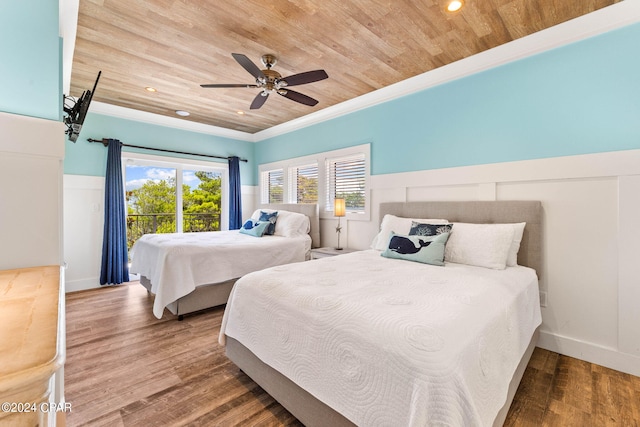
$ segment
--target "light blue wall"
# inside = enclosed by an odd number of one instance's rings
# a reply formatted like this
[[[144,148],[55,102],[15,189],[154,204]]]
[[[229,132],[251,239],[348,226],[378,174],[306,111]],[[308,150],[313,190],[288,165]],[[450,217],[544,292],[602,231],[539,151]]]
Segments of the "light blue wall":
[[[640,148],[640,54],[637,47],[640,42],[640,23],[464,78],[258,143],[255,150],[258,164],[371,142],[371,174],[381,174],[612,151]]]
[[[0,0],[0,111],[52,120],[61,120],[62,114],[61,40],[59,34],[58,0],[32,0],[24,1]]]
[[[640,23],[481,73],[255,144],[92,114],[88,116],[77,144],[66,142],[65,174],[103,175],[106,155],[102,146],[85,142],[87,137],[112,137],[136,144],[250,158],[251,163],[242,165],[242,184],[256,185],[258,164],[370,142],[372,146],[372,174],[379,174],[640,148],[640,56],[636,53],[640,39]],[[58,2],[50,0],[0,1],[0,111],[61,121],[61,45],[58,26]]]
[[[89,113],[84,123],[79,137],[76,143],[67,140],[65,150],[64,173],[76,175],[105,176],[107,151],[102,144],[87,142],[88,138],[98,139],[107,138],[117,139],[126,144],[220,156],[236,156],[247,159],[249,163],[241,162],[241,184],[246,185],[256,185],[257,181],[254,157],[254,143],[181,130],[93,113]],[[123,151],[138,152],[155,155],[197,159],[201,161],[212,161],[227,164],[226,160],[209,159],[195,156],[173,154],[123,147]]]

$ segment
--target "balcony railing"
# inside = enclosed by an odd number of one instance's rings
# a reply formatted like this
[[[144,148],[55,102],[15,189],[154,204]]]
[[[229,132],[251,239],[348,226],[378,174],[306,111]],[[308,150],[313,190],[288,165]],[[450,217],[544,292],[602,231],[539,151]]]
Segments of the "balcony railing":
[[[127,216],[127,233],[128,247],[130,250],[132,246],[143,234],[158,233],[171,233],[176,231],[175,220],[175,214],[169,213],[159,213],[155,214],[131,214]],[[220,213],[183,213],[183,232],[192,232],[215,231],[220,230]]]

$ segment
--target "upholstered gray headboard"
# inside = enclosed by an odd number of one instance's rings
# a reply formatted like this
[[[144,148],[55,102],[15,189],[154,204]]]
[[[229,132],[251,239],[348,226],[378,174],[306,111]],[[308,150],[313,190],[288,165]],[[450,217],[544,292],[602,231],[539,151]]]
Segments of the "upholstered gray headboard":
[[[543,213],[541,201],[429,201],[427,202],[393,202],[380,204],[380,221],[388,213],[399,217],[418,218],[446,219],[452,222],[479,223],[509,223],[526,222],[523,237],[518,255],[518,264],[535,269],[539,278],[541,277],[543,268],[542,245],[542,227]]]
[[[315,248],[320,247],[320,237],[319,214],[319,209],[317,204],[264,204],[259,206],[261,208],[279,210],[284,210],[304,214],[308,216],[310,220],[310,230],[309,234],[312,240],[312,247]]]

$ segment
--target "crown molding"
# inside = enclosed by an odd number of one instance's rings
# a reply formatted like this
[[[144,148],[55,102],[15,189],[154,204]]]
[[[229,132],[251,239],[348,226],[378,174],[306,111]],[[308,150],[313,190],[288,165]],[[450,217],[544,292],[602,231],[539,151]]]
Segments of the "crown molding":
[[[195,132],[233,139],[251,142],[256,142],[254,134],[239,131],[185,120],[142,111],[108,104],[96,101],[92,101],[89,108],[89,112],[93,113],[100,114],[141,122]]]
[[[549,50],[573,43],[635,23],[640,22],[640,0],[624,0],[617,3],[566,22],[444,66],[307,115],[253,134],[189,121],[93,101],[90,107],[90,112],[153,124],[251,142],[257,142],[278,136],[411,94]],[[77,24],[77,9],[75,19],[62,19],[63,7],[60,8],[62,36],[74,35]],[[72,55],[65,55],[63,68],[64,86],[69,88],[72,62]],[[78,0],[59,0],[63,3],[77,3]],[[63,8],[68,11],[74,8]],[[68,45],[65,41],[65,52]]]

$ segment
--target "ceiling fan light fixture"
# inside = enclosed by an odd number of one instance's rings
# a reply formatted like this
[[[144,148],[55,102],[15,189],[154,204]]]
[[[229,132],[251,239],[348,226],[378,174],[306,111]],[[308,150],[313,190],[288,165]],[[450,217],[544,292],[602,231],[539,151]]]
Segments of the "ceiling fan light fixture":
[[[453,0],[448,2],[446,9],[449,12],[456,12],[460,10],[462,8],[463,4],[463,0]]]
[[[283,78],[280,73],[271,69],[277,62],[276,56],[272,54],[266,54],[261,57],[262,62],[266,69],[261,70],[245,55],[236,53],[232,53],[233,58],[248,72],[255,78],[256,84],[201,84],[200,86],[204,88],[236,88],[240,87],[249,88],[257,88],[261,90],[255,97],[250,106],[251,110],[258,109],[262,107],[271,92],[275,92],[279,95],[291,100],[305,105],[312,106],[317,105],[319,101],[308,96],[292,90],[284,89],[285,87],[301,85],[323,80],[328,78],[327,73],[323,70],[316,70],[294,74]]]

